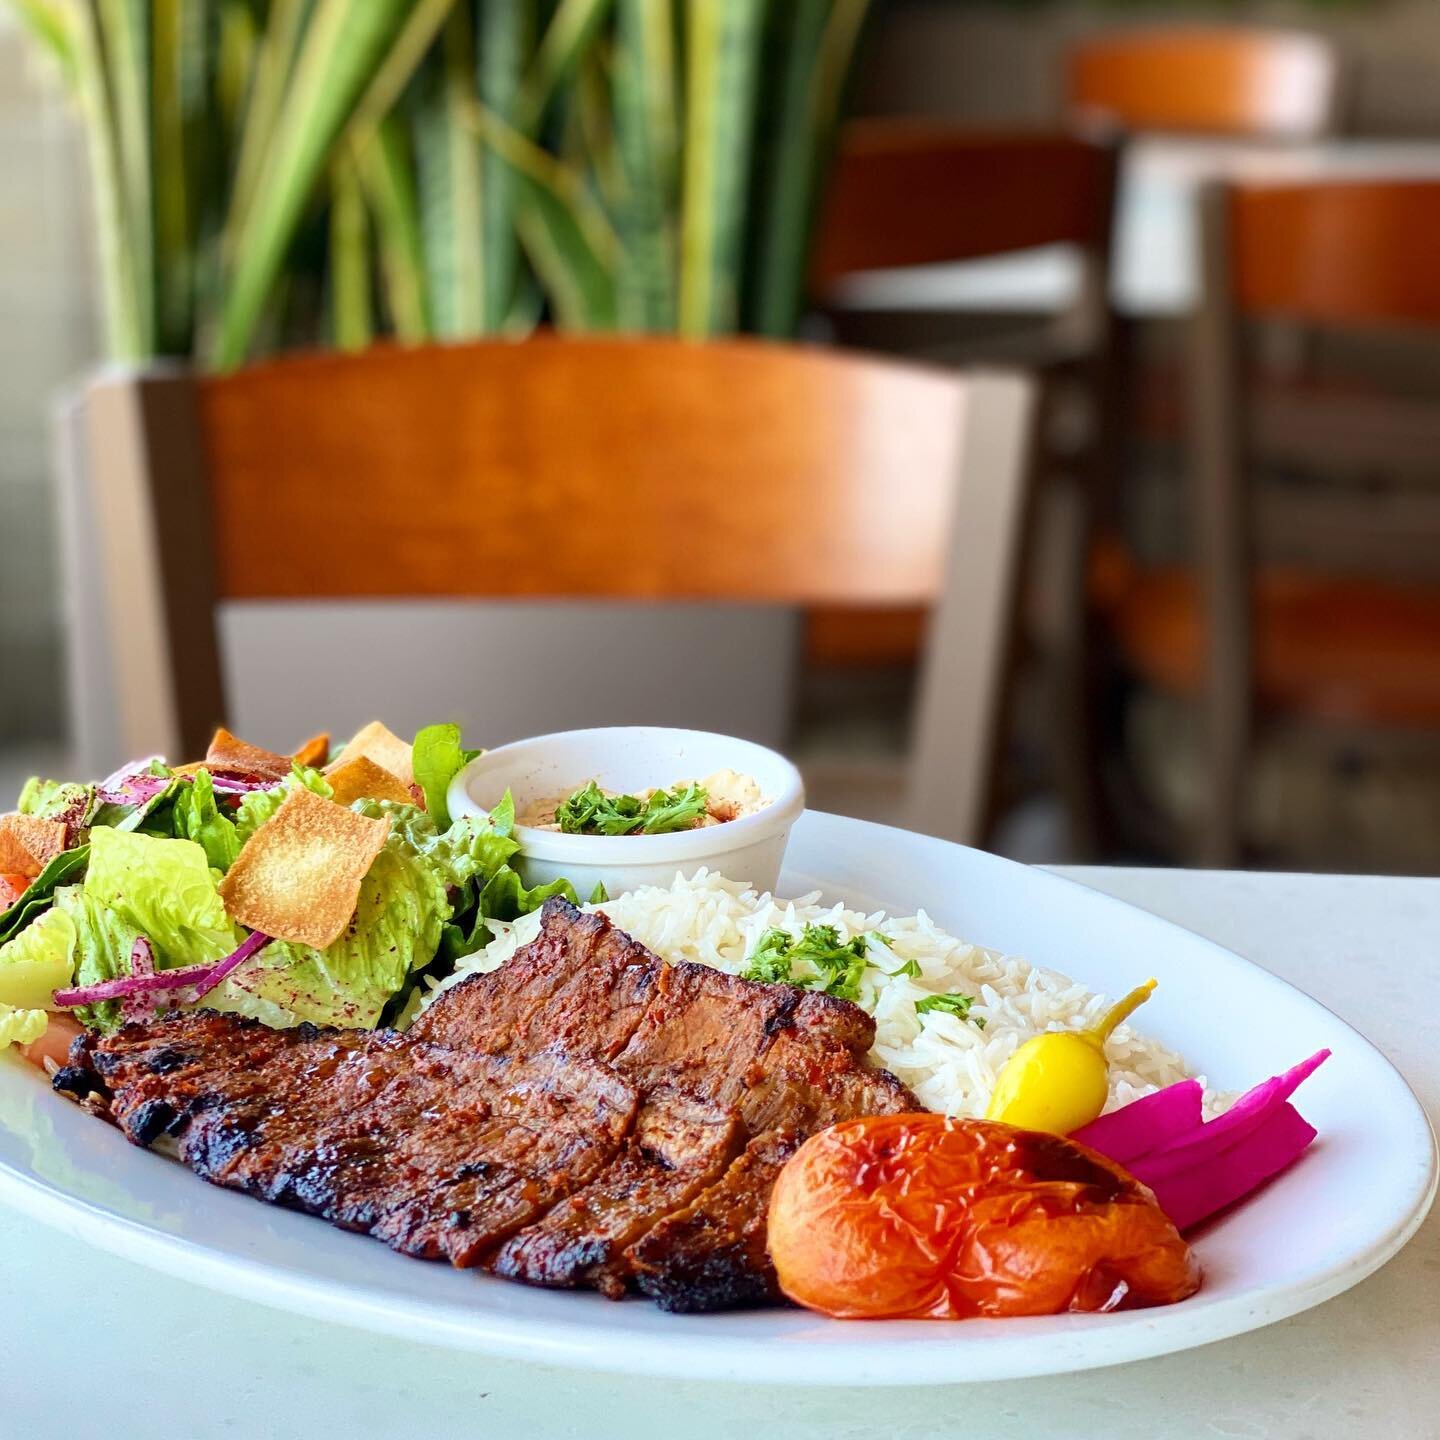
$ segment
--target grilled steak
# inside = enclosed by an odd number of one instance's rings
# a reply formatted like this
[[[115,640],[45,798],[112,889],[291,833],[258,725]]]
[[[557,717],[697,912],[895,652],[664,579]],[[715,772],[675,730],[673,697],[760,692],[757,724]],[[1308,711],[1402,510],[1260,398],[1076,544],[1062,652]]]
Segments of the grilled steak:
[[[184,1162],[207,1180],[374,1235],[400,1251],[539,1285],[594,1288],[616,1297],[637,1288],[673,1311],[718,1309],[779,1299],[763,1240],[770,1188],[785,1160],[808,1134],[845,1117],[922,1108],[895,1078],[865,1064],[875,1028],[866,1013],[847,1002],[785,986],[751,983],[696,964],[667,965],[598,915],[554,899],[544,907],[540,936],[494,973],[472,976],[443,995],[405,1034],[299,1028],[282,1032],[211,1011],[182,1013],[79,1040],[55,1083],[112,1119],[139,1145],[173,1134]]]

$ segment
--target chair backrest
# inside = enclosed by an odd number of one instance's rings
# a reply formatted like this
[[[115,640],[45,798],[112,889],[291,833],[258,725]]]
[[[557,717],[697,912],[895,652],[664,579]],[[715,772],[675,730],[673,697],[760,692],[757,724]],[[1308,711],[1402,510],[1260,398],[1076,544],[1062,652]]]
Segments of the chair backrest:
[[[971,259],[1057,243],[1071,243],[1102,256],[1108,251],[1115,181],[1114,146],[1062,133],[982,133],[922,120],[868,120],[852,122],[844,128],[819,224],[811,265],[811,289],[818,294],[839,280],[856,272]]]
[[[1243,316],[1291,319],[1312,325],[1440,327],[1440,181],[1436,180],[1370,180],[1238,185],[1216,193],[1210,204],[1218,209],[1212,220],[1228,280],[1221,277],[1221,290]]]
[[[1068,99],[1073,110],[1086,116],[1103,117],[1126,130],[1299,139],[1317,136],[1333,127],[1338,104],[1340,69],[1336,52],[1326,40],[1309,33],[1237,26],[1208,28],[1151,28],[1104,33],[1074,45],[1068,56]]]
[[[1440,275],[1433,261],[1440,234],[1440,181],[1358,180],[1206,186],[1199,198],[1204,286],[1192,347],[1195,529],[1207,635],[1207,688],[1212,746],[1233,759],[1212,765],[1214,785],[1236,787],[1249,718],[1251,659],[1251,579],[1256,552],[1278,537],[1292,560],[1413,573],[1417,556],[1428,568],[1440,543],[1440,502],[1433,492],[1398,495],[1383,507],[1374,494],[1347,495],[1344,487],[1297,487],[1272,497],[1258,518],[1248,464],[1253,421],[1249,403],[1247,322],[1275,319],[1306,325],[1440,329]]]
[[[224,709],[213,612],[218,600],[409,597],[679,599],[810,604],[935,602],[944,592],[960,609],[936,630],[951,632],[982,693],[1006,624],[1021,514],[1029,387],[1015,377],[959,377],[925,367],[743,340],[701,345],[666,339],[543,339],[291,357],[218,378],[166,374],[99,381],[85,398],[87,468],[78,509],[93,509],[104,538],[105,623],[128,747],[194,753]],[[958,585],[948,544],[957,526],[969,542]]]

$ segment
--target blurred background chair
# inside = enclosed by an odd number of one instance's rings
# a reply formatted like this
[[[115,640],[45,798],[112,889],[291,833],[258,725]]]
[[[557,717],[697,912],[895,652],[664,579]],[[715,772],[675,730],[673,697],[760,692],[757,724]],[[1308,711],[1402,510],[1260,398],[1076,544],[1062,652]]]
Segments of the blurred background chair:
[[[83,397],[74,423],[86,460],[72,467],[73,513],[94,515],[103,539],[91,612],[94,657],[112,656],[120,753],[197,754],[222,716],[263,744],[281,736],[249,728],[241,699],[283,685],[310,718],[325,713],[357,667],[384,678],[385,654],[327,654],[311,640],[298,662],[237,676],[220,658],[216,612],[218,603],[411,597],[817,606],[935,605],[914,741],[916,782],[891,816],[958,839],[974,837],[987,803],[1026,494],[1030,386],[1014,376],[968,376],[821,351],[739,342],[543,339],[285,359],[224,377],[157,376],[99,380]],[[491,674],[496,691],[523,691],[531,732],[547,729],[546,699],[559,691],[620,692],[654,666],[654,657],[614,642],[566,673],[546,645],[525,654],[448,653],[443,664]],[[669,686],[725,685],[724,656],[696,653],[670,658]],[[492,715],[457,715],[477,744],[492,740]],[[551,611],[550,635],[564,630],[574,606]]]
[[[1076,116],[1107,122],[1129,133],[1159,132],[1291,141],[1316,137],[1334,128],[1341,97],[1339,61],[1332,45],[1310,33],[1252,27],[1157,27],[1101,33],[1077,42],[1069,51],[1067,83],[1069,108]]]
[[[982,133],[920,120],[855,121],[844,130],[818,226],[811,268],[811,293],[828,335],[839,343],[950,364],[1019,363],[1041,377],[1036,500],[1027,529],[1027,594],[1014,653],[1034,680],[1016,743],[1028,744],[1063,793],[1070,845],[1078,853],[1094,851],[1096,812],[1086,706],[1088,651],[1083,579],[1090,532],[1108,505],[1115,458],[1118,395],[1112,363],[1112,317],[1109,301],[1110,228],[1114,209],[1115,153],[1111,144],[1055,131]],[[1013,255],[1064,246],[1077,269],[1072,294],[1059,308],[1009,314],[993,294],[986,306],[887,307],[863,303],[865,276],[884,271],[892,281],[912,269]],[[806,658],[820,672],[888,669],[905,673],[920,651],[928,612],[919,610],[854,611],[814,610],[807,619]],[[1025,794],[1012,783],[1004,800],[1011,806]]]
[[[1433,399],[1376,393],[1368,427],[1348,412],[1327,421],[1323,386],[1309,397],[1319,473],[1275,452],[1253,380],[1256,328],[1270,322],[1335,331],[1407,330],[1420,333],[1440,360],[1439,182],[1367,182],[1214,187],[1204,197],[1205,301],[1195,323],[1193,354],[1195,571],[1157,569],[1124,582],[1114,614],[1119,644],[1131,673],[1168,694],[1199,699],[1204,717],[1202,761],[1195,767],[1190,855],[1201,863],[1229,865],[1256,858],[1279,858],[1299,838],[1312,855],[1339,866],[1407,851],[1387,843],[1384,829],[1409,811],[1409,843],[1440,835],[1440,414]],[[1389,821],[1369,821],[1353,783],[1324,798],[1313,774],[1328,767],[1333,778],[1390,784]],[[1282,817],[1309,817],[1308,837],[1285,832]]]

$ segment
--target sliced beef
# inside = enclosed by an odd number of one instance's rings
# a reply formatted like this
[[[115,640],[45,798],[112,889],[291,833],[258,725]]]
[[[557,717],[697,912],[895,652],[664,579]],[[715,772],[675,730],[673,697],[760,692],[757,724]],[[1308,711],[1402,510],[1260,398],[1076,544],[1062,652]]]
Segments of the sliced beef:
[[[629,1249],[625,1257],[640,1289],[665,1309],[682,1312],[721,1310],[774,1303],[782,1298],[765,1246],[769,1196],[782,1167],[799,1146],[801,1137],[782,1130],[757,1136],[717,1182],[703,1190],[692,1203],[669,1214]]]
[[[78,1041],[56,1085],[101,1107],[138,1145],[176,1135],[182,1160],[207,1180],[374,1235],[398,1250],[539,1285],[596,1288],[612,1296],[637,1287],[670,1309],[702,1310],[773,1301],[778,1294],[763,1242],[770,1189],[783,1163],[805,1136],[843,1117],[921,1108],[893,1077],[865,1064],[874,1024],[857,1006],[786,986],[755,984],[694,964],[667,965],[606,921],[555,899],[545,906],[539,938],[491,974],[474,976],[447,992],[405,1033],[265,1028],[252,1021],[206,1012],[183,1013]]]
[[[623,1294],[630,1271],[623,1253],[670,1213],[686,1205],[720,1177],[745,1143],[743,1129],[734,1111],[691,1098],[681,1092],[664,1088],[653,1091],[637,1114],[631,1143],[590,1185],[556,1205],[542,1221],[521,1231],[501,1247],[490,1264],[494,1272],[507,1278],[553,1287],[592,1286],[614,1296]]]

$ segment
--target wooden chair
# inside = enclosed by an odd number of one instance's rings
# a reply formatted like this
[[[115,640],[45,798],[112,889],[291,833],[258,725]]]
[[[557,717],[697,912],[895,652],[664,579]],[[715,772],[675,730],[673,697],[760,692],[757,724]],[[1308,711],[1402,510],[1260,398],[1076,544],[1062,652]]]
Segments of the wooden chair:
[[[1089,685],[1084,584],[1085,557],[1096,518],[1108,511],[1117,463],[1119,382],[1109,290],[1111,234],[1116,178],[1116,149],[1107,138],[1054,131],[980,132],[922,119],[852,121],[843,130],[809,269],[811,293],[841,343],[952,364],[1019,363],[1042,378],[1037,468],[1044,483],[1035,523],[1045,534],[1034,546],[1046,562],[1032,566],[1030,639],[1042,653],[1048,678],[1058,693],[1051,710],[1063,718],[1049,746],[1069,814],[1072,846],[1080,854],[1095,850],[1100,819],[1086,693]],[[966,312],[846,308],[844,284],[867,272],[982,259],[1063,244],[1078,258],[1080,282],[1072,303],[1052,314],[982,318]],[[817,610],[807,617],[806,652],[815,665],[847,667],[912,664],[924,641],[924,610],[853,611]]]
[[[1322,38],[1302,32],[1239,27],[1153,28],[1105,32],[1074,45],[1068,56],[1067,91],[1072,112],[1090,119],[1103,119],[1129,132],[1145,131],[1292,140],[1312,138],[1333,128],[1340,101],[1340,65],[1333,47]]]
[[[959,838],[977,835],[984,806],[1025,499],[1029,382],[1000,374],[967,377],[829,352],[741,341],[700,345],[665,339],[541,339],[291,357],[218,378],[166,373],[96,380],[82,397],[70,428],[79,462],[70,467],[70,514],[98,526],[100,590],[90,600],[108,652],[124,750],[193,756],[227,710],[217,655],[216,602],[442,596],[491,599],[766,602],[792,606],[936,603],[937,612],[917,730],[911,822]],[[617,647],[612,663],[621,669],[647,664]]]
[[[1395,487],[1376,489],[1373,469],[1361,469],[1350,487],[1260,486],[1253,481],[1256,442],[1262,440],[1249,371],[1256,322],[1371,329],[1405,327],[1440,337],[1440,182],[1348,181],[1211,188],[1201,202],[1206,290],[1193,344],[1194,496],[1199,574],[1169,571],[1132,578],[1115,613],[1120,643],[1133,670],[1166,691],[1203,698],[1209,761],[1194,854],[1202,863],[1233,864],[1243,853],[1244,799],[1260,726],[1317,725],[1352,747],[1386,734],[1409,745],[1440,730],[1440,426],[1432,425],[1432,447]]]

